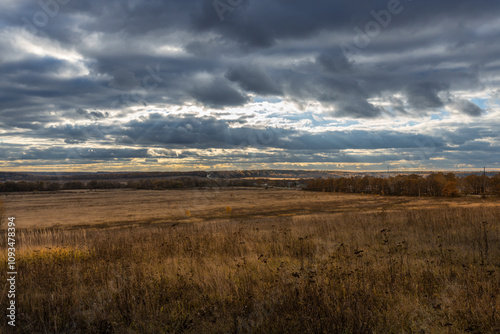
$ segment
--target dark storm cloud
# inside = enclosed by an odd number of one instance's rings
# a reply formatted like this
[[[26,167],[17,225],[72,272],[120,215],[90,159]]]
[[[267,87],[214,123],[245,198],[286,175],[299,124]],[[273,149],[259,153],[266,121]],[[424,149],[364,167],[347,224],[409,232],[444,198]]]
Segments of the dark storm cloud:
[[[387,29],[401,28],[403,22],[410,28],[425,28],[424,24],[452,21],[458,26],[465,20],[469,20],[474,17],[493,18],[500,7],[497,2],[490,0],[477,1],[473,3],[463,0],[459,1],[447,0],[436,3],[429,1],[422,1],[411,3],[400,1],[377,0],[368,2],[360,0],[347,2],[343,1],[279,1],[249,0],[225,15],[223,25],[215,14],[212,2],[204,2],[199,11],[194,11],[193,22],[194,27],[201,31],[212,30],[248,45],[256,47],[269,47],[275,45],[278,39],[295,38],[306,38],[322,30],[338,30],[352,32],[354,27],[359,26],[362,30],[367,22],[374,20],[371,11],[379,12],[388,8],[390,4],[403,10],[400,16],[404,15],[404,20],[400,17],[393,17]]]
[[[255,66],[249,66],[241,65],[237,67],[230,68],[226,74],[226,77],[230,80],[239,84],[242,88],[246,90],[263,96],[270,95],[280,95],[283,93],[279,87],[269,76],[262,68]]]
[[[453,102],[452,101],[452,106],[456,108],[459,111],[470,116],[481,116],[484,112],[484,110],[479,107],[475,104],[467,100],[461,99],[460,99]]]
[[[320,64],[325,70],[331,73],[341,73],[350,71],[352,68],[352,63],[338,50],[331,50],[331,53],[322,53],[316,58],[316,62]]]
[[[248,98],[232,87],[228,83],[224,78],[211,78],[204,82],[195,82],[193,87],[190,92],[193,97],[199,102],[209,107],[216,108],[222,108],[226,106],[238,106],[243,104],[248,101]]]
[[[57,137],[69,141],[79,141],[83,142],[101,140],[109,144],[133,145],[145,147],[208,148],[276,148],[290,150],[326,151],[348,149],[422,148],[430,143],[433,147],[442,147],[446,145],[443,139],[426,135],[404,133],[396,131],[367,131],[361,130],[347,131],[330,131],[314,134],[301,131],[270,128],[266,129],[259,129],[247,127],[234,128],[230,126],[232,122],[209,117],[178,117],[152,114],[145,118],[131,121],[127,123],[100,127],[95,125],[52,127],[37,131],[36,136],[41,137],[45,136],[49,138]],[[474,136],[478,133],[474,132],[469,135]]]
[[[3,75],[8,76],[14,75],[19,76],[25,74],[30,74],[34,72],[39,74],[46,73],[52,73],[58,70],[67,63],[63,60],[57,59],[49,57],[35,57],[31,57],[20,61],[12,62],[6,62],[0,63],[0,70]]]
[[[167,147],[174,145],[195,148],[222,148],[249,147],[269,147],[277,146],[278,138],[275,131],[271,129],[266,130],[246,128],[230,128],[230,122],[217,119],[213,117],[183,117],[165,116],[158,114],[151,114],[149,117],[129,122],[120,127],[111,129],[111,131],[119,143],[126,144],[134,144],[146,146],[152,146]]]
[[[360,100],[354,99],[350,101],[343,101],[337,104],[338,111],[334,114],[341,116],[348,116],[358,118],[372,118],[376,117],[380,115],[383,109],[377,107],[370,103],[365,100]]]
[[[407,88],[406,92],[407,94],[408,101],[411,107],[424,110],[429,109],[433,109],[443,107],[444,105],[443,101],[439,98],[438,93],[445,90],[447,86],[437,83],[428,82],[424,83],[413,85]]]
[[[421,148],[429,143],[436,148],[445,146],[445,142],[440,138],[423,135],[407,134],[395,131],[379,131],[375,132],[369,131],[355,130],[357,131],[332,131],[319,134],[303,134],[296,136],[286,148],[293,149],[306,149],[311,150],[315,148],[320,150],[343,149],[375,149],[398,148],[412,148],[416,149]]]
[[[148,149],[109,149],[85,147],[76,148],[58,147],[53,147],[41,149],[36,147],[27,146],[22,151],[15,148],[9,148],[2,150],[1,158],[8,161],[21,160],[50,160],[54,161],[75,160],[85,161],[87,163],[95,161],[104,161],[116,159],[149,158]]]
[[[26,59],[17,62],[13,61],[5,62],[0,65],[0,114],[0,123],[5,127],[17,127],[30,129],[39,127],[39,123],[55,122],[59,120],[66,114],[73,114],[78,105],[107,105],[112,92],[104,86],[105,82],[97,78],[87,77],[62,77],[57,74],[69,70],[69,62],[49,57],[35,58],[31,56]]]
[[[442,136],[449,144],[454,146],[458,145],[460,147],[464,146],[466,143],[480,139],[487,138],[495,138],[500,139],[500,134],[494,129],[490,129],[483,126],[481,127],[476,126],[472,127],[465,126],[461,126],[452,131],[448,130],[442,131]]]
[[[112,73],[113,78],[110,83],[111,86],[121,89],[129,90],[137,86],[140,86],[140,82],[138,78],[136,78],[134,73],[126,69],[122,68],[115,68],[115,69]]]
[[[8,134],[9,136],[20,135],[36,140],[39,139],[55,139],[62,140],[67,144],[76,144],[90,142],[95,143],[95,142],[111,144],[114,139],[107,137],[113,127],[99,124],[99,123],[94,122],[86,125],[74,125],[70,124],[56,125],[52,125],[44,127],[39,127],[27,132],[12,132]],[[120,126],[116,125],[114,126],[118,128]]]
[[[264,0],[248,0],[224,16],[225,20],[221,22],[212,1],[140,1],[135,2],[109,1],[105,2],[94,0],[85,2],[73,1],[58,6],[57,10],[51,9],[56,14],[62,14],[49,19],[47,23],[37,28],[49,35],[57,37],[58,40],[74,42],[72,36],[78,36],[74,29],[59,29],[63,27],[69,28],[71,23],[76,23],[83,31],[107,33],[124,32],[129,35],[142,35],[146,33],[162,31],[190,30],[201,32],[212,31],[247,45],[265,47],[275,45],[277,39],[290,38],[305,38],[323,30],[343,30],[351,32],[355,25],[361,26],[373,18],[369,12],[387,9],[389,0],[363,1],[324,1],[318,0],[305,2],[297,0],[291,1],[275,1],[271,3]],[[463,0],[459,1],[445,0],[439,2],[423,1],[411,3],[402,2],[404,21],[410,27],[431,22],[454,21],[459,26],[460,21],[480,16],[486,18],[494,17],[500,7],[497,1],[485,0],[472,2]],[[2,16],[7,25],[25,25],[21,18],[25,17],[32,22],[36,13],[44,10],[37,2],[22,1]],[[466,36],[457,40],[457,44],[464,43],[463,40],[475,36]],[[75,22],[77,16],[84,16],[90,19]],[[402,24],[398,17],[394,17],[391,23]],[[53,3],[56,1],[47,1],[44,3]]]
[[[149,68],[159,66],[161,73],[157,73],[160,85],[148,93],[147,102],[152,104],[162,101],[182,105],[188,97],[210,107],[219,108],[246,104],[248,100],[243,92],[239,92],[219,78],[224,74],[246,92],[264,95],[279,95],[293,99],[318,100],[336,105],[336,116],[373,118],[382,114],[367,99],[398,92],[406,96],[409,107],[425,114],[428,109],[442,108],[443,104],[437,93],[469,85],[473,89],[479,87],[478,69],[499,56],[495,33],[479,30],[480,25],[493,17],[500,4],[493,1],[477,1],[472,4],[466,1],[418,2],[401,2],[402,13],[393,15],[377,36],[371,38],[369,45],[360,49],[361,55],[382,57],[376,64],[362,66],[345,57],[340,48],[341,40],[349,43],[357,37],[357,28],[363,31],[368,22],[378,22],[374,15],[382,15],[393,1],[277,1],[271,2],[260,0],[244,1],[241,5],[226,13],[222,23],[211,1],[153,1],[126,3],[119,1],[58,2],[54,0],[40,3],[20,2],[0,15],[0,19],[8,27],[21,26],[52,42],[75,49],[82,54],[93,75],[109,78],[105,88],[100,80],[93,79],[90,87],[76,87],[80,92],[99,88],[92,96],[73,93],[71,79],[52,80],[49,75],[64,66],[59,61],[45,58],[10,62],[0,68],[0,73],[13,76],[14,81],[31,89],[3,93],[6,104],[18,107],[28,98],[27,104],[37,95],[43,98],[73,96],[61,109],[74,108],[74,100],[94,108],[109,108],[115,96],[148,83]],[[194,57],[152,55],[165,41],[166,35],[171,42],[183,45]],[[313,53],[317,66],[291,63],[277,67],[265,59],[273,57],[299,57],[306,53]],[[89,47],[81,43],[91,33],[98,33],[102,47]],[[434,68],[446,61],[457,61],[471,65],[449,70]],[[198,84],[195,73],[207,72],[215,78],[213,83]],[[436,48],[446,47],[441,54],[412,55],[413,51]],[[407,53],[407,57],[388,62],[382,56],[392,53]],[[262,65],[249,65],[247,60],[238,60],[250,56],[260,57]],[[329,34],[337,37],[338,42],[319,43]],[[294,48],[280,46],[280,41],[296,41]],[[472,115],[479,113],[467,106],[463,112]],[[128,47],[140,41],[144,45],[139,49]],[[37,86],[37,78],[46,84],[44,90]],[[304,43],[313,38],[320,38],[315,44]],[[134,98],[128,104],[139,104],[144,102]],[[106,43],[113,43],[121,48],[107,48]],[[482,50],[479,56],[476,51],[479,46]]]
[[[149,155],[146,149],[113,149],[87,148],[84,147],[76,149],[72,149],[57,147],[56,148],[42,149],[31,148],[23,153],[22,159],[32,159],[55,160],[66,159],[71,160],[104,161],[108,161],[116,158],[117,159],[147,158]]]
[[[97,111],[89,111],[82,108],[78,108],[76,111],[76,113],[85,117],[85,118],[92,119],[102,119],[110,115],[108,113],[104,113]]]

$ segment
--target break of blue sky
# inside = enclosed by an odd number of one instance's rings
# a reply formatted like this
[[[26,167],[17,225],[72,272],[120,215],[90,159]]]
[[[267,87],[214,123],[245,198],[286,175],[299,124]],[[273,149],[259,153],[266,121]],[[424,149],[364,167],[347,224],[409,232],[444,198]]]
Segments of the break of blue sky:
[[[484,110],[486,110],[488,106],[488,99],[486,98],[472,98],[474,99],[469,100],[480,108]]]

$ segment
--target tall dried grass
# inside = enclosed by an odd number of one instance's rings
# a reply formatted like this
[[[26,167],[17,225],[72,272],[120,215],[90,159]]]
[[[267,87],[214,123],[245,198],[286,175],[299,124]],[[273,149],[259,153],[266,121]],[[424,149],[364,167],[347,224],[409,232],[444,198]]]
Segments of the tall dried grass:
[[[394,212],[333,214],[248,222],[224,221],[180,226],[93,230],[27,230],[19,232],[18,277],[18,332],[23,333],[381,333],[494,333],[500,331],[500,292],[499,277],[500,255],[500,208],[466,208],[429,209]],[[0,272],[7,272],[3,254]],[[2,329],[7,328],[4,317]]]

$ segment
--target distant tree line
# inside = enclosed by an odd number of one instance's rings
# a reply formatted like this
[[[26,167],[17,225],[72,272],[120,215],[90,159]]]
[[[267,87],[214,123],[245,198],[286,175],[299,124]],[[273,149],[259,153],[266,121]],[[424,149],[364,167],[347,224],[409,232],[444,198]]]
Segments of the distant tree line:
[[[250,177],[255,178],[291,177],[296,178],[318,177],[323,176],[325,172],[290,170],[234,170],[232,171],[190,171],[184,172],[180,171],[176,172],[120,172],[74,173],[69,172],[55,173],[30,173],[8,172],[0,172],[0,181],[55,181],[59,182],[72,181],[76,179],[84,181],[98,180],[149,179],[172,178],[192,178],[196,177],[201,178],[211,177],[216,179],[221,178],[229,178],[233,179]]]
[[[166,179],[143,179],[123,181],[95,179],[87,182],[81,181],[54,182],[50,181],[10,181],[0,182],[0,192],[21,192],[89,189],[116,189],[123,188],[156,190],[171,189],[181,189],[211,187],[274,187],[293,188],[300,187],[306,190],[331,192],[410,196],[445,196],[449,197],[469,195],[493,195],[500,196],[500,172],[492,176],[474,175],[459,177],[452,173],[443,173],[439,172],[423,176],[414,174],[408,175],[399,175],[387,178],[372,176],[354,177],[320,178],[301,180],[254,178],[219,178],[185,177]]]
[[[69,172],[59,173],[29,173],[7,172],[0,172],[0,180],[27,181],[71,181],[76,179],[83,180],[105,180],[128,179],[164,178],[169,177],[206,177],[207,172],[201,171],[191,171],[189,172],[114,172],[80,173],[73,173]]]
[[[411,196],[445,196],[449,197],[469,195],[495,195],[500,196],[500,172],[491,177],[480,175],[470,175],[463,177],[458,177],[451,173],[445,173],[438,172],[424,177],[416,174],[408,175],[400,175],[393,177],[387,178],[366,176],[362,177],[323,178],[313,179],[306,181],[305,190],[316,191],[351,193],[360,193],[384,195]]]
[[[259,187],[265,186],[280,187],[296,187],[297,181],[264,179],[230,179],[222,178],[214,179],[195,177],[180,177],[182,178],[165,179],[161,180],[151,179],[130,180],[126,182],[122,182],[114,180],[103,180],[97,179],[86,182],[78,181],[59,182],[39,181],[30,182],[26,181],[10,181],[0,182],[0,192],[22,192],[45,191],[71,190],[84,189],[116,189],[123,188],[156,190],[171,189],[202,188],[205,187]]]
[[[42,191],[55,191],[61,189],[61,184],[54,182],[37,181],[33,182],[21,181],[8,181],[0,183],[0,192],[19,192]]]

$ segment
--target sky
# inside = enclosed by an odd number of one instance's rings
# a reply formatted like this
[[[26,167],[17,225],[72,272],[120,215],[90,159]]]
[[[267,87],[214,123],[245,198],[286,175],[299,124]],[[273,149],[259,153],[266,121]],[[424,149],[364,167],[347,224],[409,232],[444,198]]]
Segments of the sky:
[[[361,171],[450,170],[500,169],[500,1],[494,0],[400,0],[180,0],[146,1],[125,0],[87,1],[65,0],[16,1],[0,0],[0,171],[149,171],[263,169],[345,170]]]

